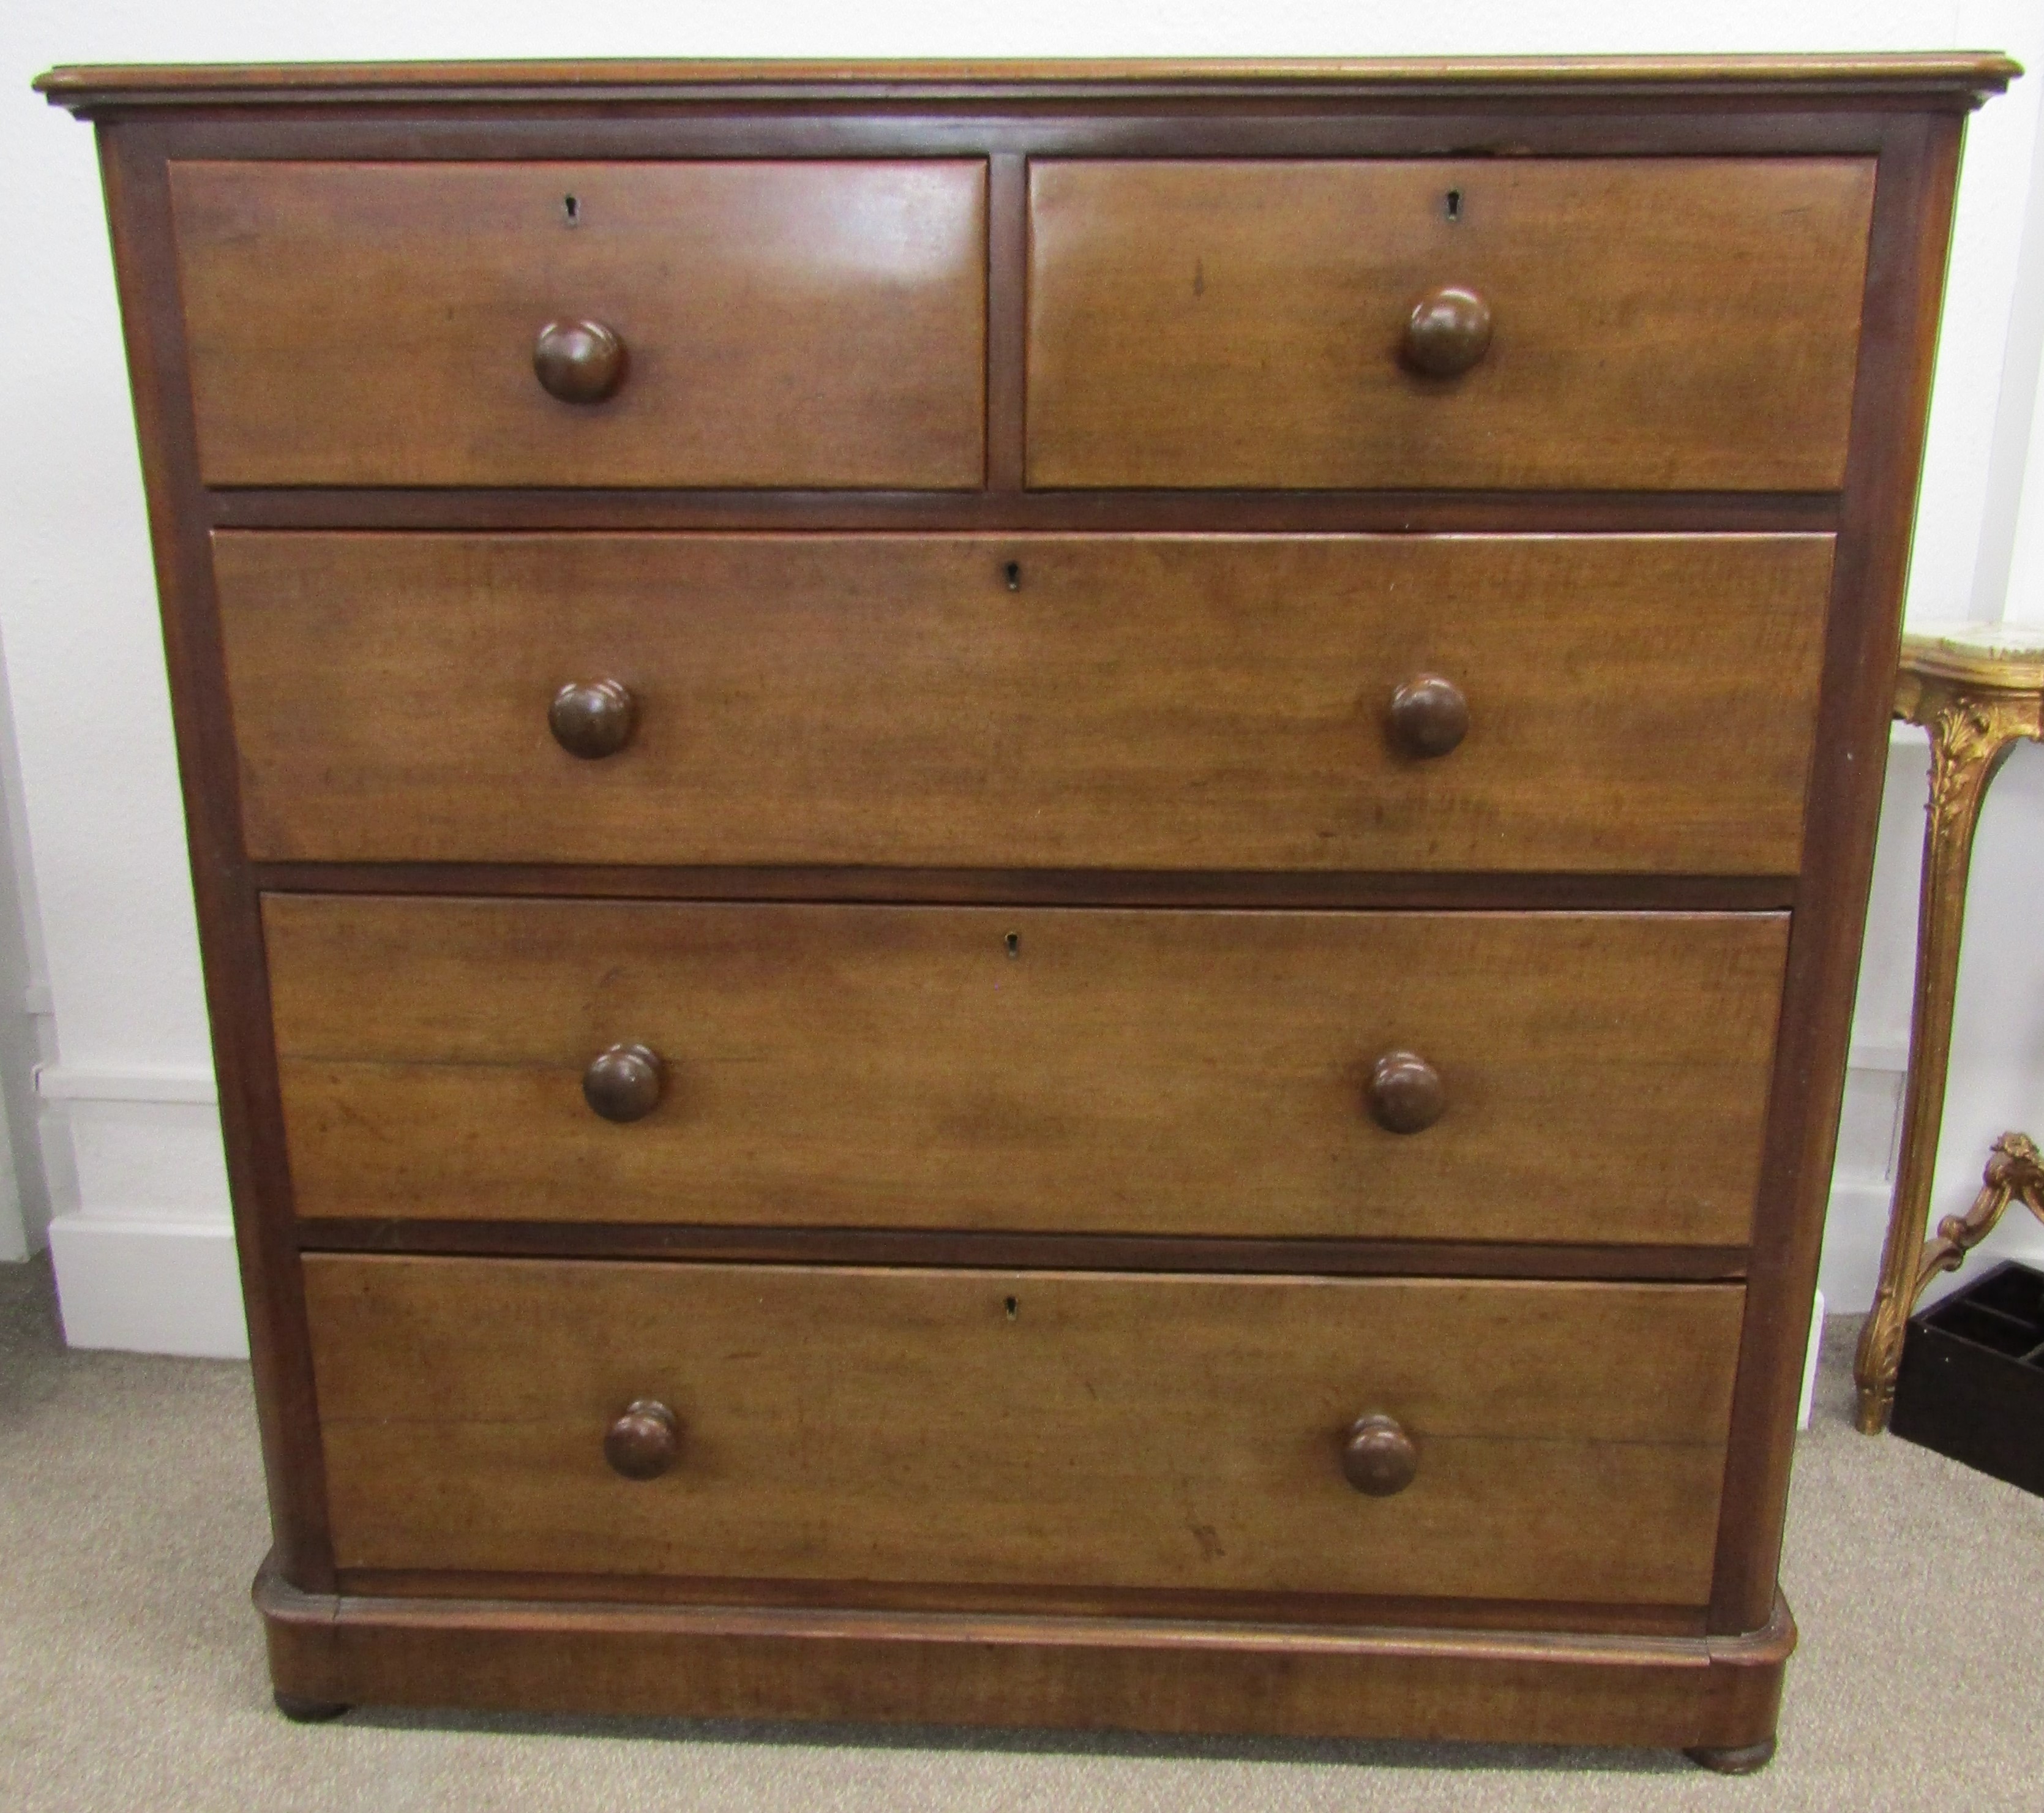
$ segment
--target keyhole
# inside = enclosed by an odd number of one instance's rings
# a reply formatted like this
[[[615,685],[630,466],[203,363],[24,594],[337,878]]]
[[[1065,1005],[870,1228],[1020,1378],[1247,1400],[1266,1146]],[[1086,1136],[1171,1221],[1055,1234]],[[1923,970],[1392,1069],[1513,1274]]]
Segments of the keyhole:
[[[1005,941],[1007,956],[1012,959],[1019,957],[1019,933],[1011,932],[1006,934]]]
[[[1019,1299],[1011,1295],[1004,1299],[1004,1311],[1008,1320],[1013,1321],[1016,1319],[1019,1311]]]
[[[578,226],[579,220],[579,206],[578,198],[571,193],[563,198],[563,206],[566,223],[571,228]]]
[[[1007,587],[1012,592],[1020,592],[1021,580],[1021,568],[1019,562],[1011,560],[1005,564],[1003,572]]]
[[[1459,189],[1451,189],[1446,193],[1444,210],[1447,220],[1451,223],[1459,221],[1462,214],[1462,194]]]

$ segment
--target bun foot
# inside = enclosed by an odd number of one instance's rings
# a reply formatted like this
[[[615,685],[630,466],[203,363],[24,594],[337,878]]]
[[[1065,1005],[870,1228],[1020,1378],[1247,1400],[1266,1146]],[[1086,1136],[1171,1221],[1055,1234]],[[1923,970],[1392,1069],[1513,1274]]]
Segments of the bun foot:
[[[296,1723],[320,1723],[334,1720],[351,1709],[346,1703],[327,1702],[294,1695],[275,1689],[273,1696],[277,1709],[286,1718]]]
[[[1688,1748],[1685,1753],[1700,1766],[1713,1772],[1729,1775],[1744,1775],[1755,1773],[1766,1765],[1776,1753],[1776,1740],[1771,1737],[1753,1745],[1726,1747],[1700,1746]]]

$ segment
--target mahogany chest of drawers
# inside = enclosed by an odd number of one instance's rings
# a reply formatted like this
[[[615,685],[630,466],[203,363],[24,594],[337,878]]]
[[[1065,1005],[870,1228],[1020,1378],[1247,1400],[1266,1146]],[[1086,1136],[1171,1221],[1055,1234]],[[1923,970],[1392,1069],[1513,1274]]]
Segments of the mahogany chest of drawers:
[[[1775,1586],[1796,1401],[1843,1062],[1953,185],[1965,113],[2013,70],[1988,56],[1653,63],[1113,66],[505,65],[55,71],[43,87],[98,125],[150,500],[275,1534],[257,1587],[280,1704],[303,1717],[359,1703],[1671,1744],[1727,1769],[1765,1759],[1793,1630]]]

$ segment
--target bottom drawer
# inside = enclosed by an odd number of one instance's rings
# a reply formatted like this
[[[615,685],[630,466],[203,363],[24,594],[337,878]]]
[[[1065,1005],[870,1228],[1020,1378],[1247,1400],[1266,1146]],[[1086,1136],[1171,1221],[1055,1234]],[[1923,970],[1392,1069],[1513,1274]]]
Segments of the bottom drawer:
[[[1708,1599],[1743,1293],[1740,1287],[842,1268],[312,1254],[304,1262],[336,1563],[345,1569],[500,1571],[1043,1588],[1345,1594],[1694,1607]],[[674,1456],[656,1478],[626,1478],[605,1460],[613,1421],[640,1399],[671,1411]],[[1357,1490],[1345,1465],[1352,1426],[1374,1415],[1381,1488],[1414,1462],[1410,1483],[1385,1496]],[[659,1460],[659,1418],[642,1411],[630,1460]]]

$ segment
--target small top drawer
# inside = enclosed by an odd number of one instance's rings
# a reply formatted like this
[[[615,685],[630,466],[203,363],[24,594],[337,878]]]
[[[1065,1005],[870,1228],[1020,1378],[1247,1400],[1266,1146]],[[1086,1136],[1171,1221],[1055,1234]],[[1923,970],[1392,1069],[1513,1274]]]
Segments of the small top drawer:
[[[1827,491],[1842,484],[1857,352],[1874,167],[1868,160],[1504,160],[1418,161],[1042,162],[1031,168],[1028,481],[1039,487],[1490,487]]]
[[[972,487],[984,471],[985,178],[978,160],[879,163],[402,164],[177,163],[171,177],[202,478],[210,484]]]

